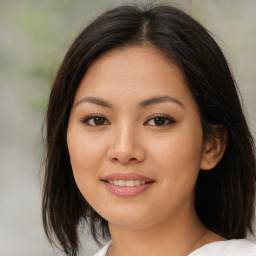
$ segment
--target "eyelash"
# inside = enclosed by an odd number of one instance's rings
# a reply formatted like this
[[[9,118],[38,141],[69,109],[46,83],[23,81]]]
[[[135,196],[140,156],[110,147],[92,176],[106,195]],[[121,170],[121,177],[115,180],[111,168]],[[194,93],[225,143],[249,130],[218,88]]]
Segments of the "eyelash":
[[[86,117],[86,118],[82,120],[82,124],[83,123],[88,126],[98,126],[109,125],[110,123],[104,116],[97,114],[93,114]],[[164,121],[164,124],[162,125],[148,125],[151,126],[164,127],[172,124],[177,122],[174,119],[169,116],[161,114],[157,114],[147,120],[143,125],[147,124],[148,123],[152,120],[156,121],[157,119],[161,119],[157,121],[161,121],[160,122]],[[97,125],[95,124],[96,118],[99,118],[105,123]],[[88,123],[92,120],[94,121],[94,124],[92,124]],[[106,123],[107,121],[107,125]],[[166,123],[167,121],[167,125]]]
[[[166,126],[170,125],[174,123],[176,123],[176,121],[174,119],[167,115],[161,114],[157,114],[153,116],[147,120],[144,124],[149,123],[149,121],[159,119],[162,121],[164,121],[164,124],[162,125],[149,125],[152,126]],[[166,123],[167,121],[167,125]]]
[[[108,119],[104,118],[104,116],[97,114],[93,114],[86,117],[86,118],[82,120],[82,123],[86,124],[88,126],[98,126],[107,125],[105,124],[99,125],[95,125],[94,123],[94,125],[89,123],[89,121],[94,120],[94,122],[96,118],[100,118],[108,122],[109,125],[110,124],[109,121],[106,120]]]

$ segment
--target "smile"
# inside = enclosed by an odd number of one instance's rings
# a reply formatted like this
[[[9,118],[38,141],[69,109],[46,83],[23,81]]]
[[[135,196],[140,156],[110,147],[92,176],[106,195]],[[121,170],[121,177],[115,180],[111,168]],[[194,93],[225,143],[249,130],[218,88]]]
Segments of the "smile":
[[[110,181],[106,181],[109,183],[113,185],[114,185],[122,187],[132,187],[146,184],[146,181],[140,180],[108,180]]]
[[[104,183],[106,189],[112,194],[119,197],[126,198],[134,197],[139,195],[143,192],[149,189],[155,182],[155,180],[151,179],[151,178],[140,175],[136,173],[122,173],[118,172],[120,173],[113,173],[107,176],[100,180]]]

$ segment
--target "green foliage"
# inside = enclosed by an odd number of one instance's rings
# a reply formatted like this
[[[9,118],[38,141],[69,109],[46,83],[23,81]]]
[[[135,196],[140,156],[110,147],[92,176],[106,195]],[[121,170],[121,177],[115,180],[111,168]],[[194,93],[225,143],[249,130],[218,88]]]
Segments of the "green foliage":
[[[69,45],[84,23],[85,23],[102,8],[103,9],[110,5],[111,1],[90,0],[86,1],[78,0],[80,1],[63,0],[59,1],[41,0],[24,0],[20,1],[11,0],[1,3],[0,14],[0,77],[8,77],[8,81],[15,89],[23,103],[35,110],[43,112],[46,104],[46,99],[57,69]]]

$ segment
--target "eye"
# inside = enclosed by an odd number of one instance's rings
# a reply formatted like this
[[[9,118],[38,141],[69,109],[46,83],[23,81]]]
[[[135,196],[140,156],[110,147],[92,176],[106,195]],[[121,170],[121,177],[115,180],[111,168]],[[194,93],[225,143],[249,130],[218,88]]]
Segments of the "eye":
[[[175,120],[168,116],[164,115],[158,115],[156,116],[155,116],[151,118],[145,123],[146,125],[155,126],[167,126],[176,122]]]
[[[108,125],[110,124],[108,120],[102,116],[100,115],[91,115],[82,120],[82,124],[83,123],[89,126],[99,126]]]

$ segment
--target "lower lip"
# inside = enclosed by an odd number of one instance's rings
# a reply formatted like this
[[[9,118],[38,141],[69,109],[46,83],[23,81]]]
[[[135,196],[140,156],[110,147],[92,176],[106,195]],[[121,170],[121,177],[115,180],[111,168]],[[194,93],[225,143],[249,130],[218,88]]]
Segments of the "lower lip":
[[[146,190],[151,186],[153,185],[153,182],[148,183],[146,184],[135,186],[128,187],[124,186],[120,186],[108,183],[109,182],[104,182],[105,185],[110,192],[120,197],[131,197],[136,196],[140,194]]]

